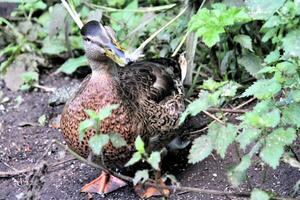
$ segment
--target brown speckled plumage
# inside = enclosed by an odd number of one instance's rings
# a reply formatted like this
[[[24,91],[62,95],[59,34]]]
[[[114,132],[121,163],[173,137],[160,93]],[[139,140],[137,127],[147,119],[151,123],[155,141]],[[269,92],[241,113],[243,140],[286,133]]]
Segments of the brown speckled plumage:
[[[128,146],[116,149],[110,144],[106,145],[103,150],[104,160],[107,166],[115,165],[121,167],[127,162],[131,155],[135,151],[134,146],[135,139],[139,134],[146,143],[150,143],[156,141],[155,145],[148,144],[153,149],[159,149],[168,143],[175,135],[175,130],[178,126],[179,115],[184,109],[182,86],[180,79],[180,70],[176,61],[165,59],[161,59],[146,61],[141,61],[130,64],[122,68],[120,67],[116,68],[112,66],[112,62],[105,57],[97,55],[97,57],[92,54],[86,53],[93,73],[85,79],[77,92],[66,104],[62,114],[61,123],[62,132],[68,145],[79,154],[86,157],[90,154],[88,143],[89,138],[95,133],[91,130],[86,133],[83,141],[79,142],[78,129],[79,124],[88,117],[84,110],[87,109],[98,111],[105,106],[112,104],[117,104],[121,105],[117,109],[113,111],[111,116],[102,121],[101,126],[101,134],[116,132],[121,135],[126,141]]]

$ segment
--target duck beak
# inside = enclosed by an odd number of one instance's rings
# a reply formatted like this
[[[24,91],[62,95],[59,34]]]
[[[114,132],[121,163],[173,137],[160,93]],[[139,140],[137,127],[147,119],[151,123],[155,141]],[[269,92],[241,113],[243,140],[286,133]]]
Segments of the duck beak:
[[[126,53],[124,48],[122,48],[118,42],[112,39],[108,44],[104,47],[105,55],[110,58],[116,63],[121,66],[124,66],[130,61],[128,57],[127,59]]]

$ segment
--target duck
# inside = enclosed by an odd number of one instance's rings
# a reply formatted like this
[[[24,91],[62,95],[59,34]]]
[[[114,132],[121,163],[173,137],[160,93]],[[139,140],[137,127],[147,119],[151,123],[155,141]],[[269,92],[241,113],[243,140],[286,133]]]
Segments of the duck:
[[[85,54],[92,72],[82,82],[79,88],[66,103],[61,116],[60,127],[64,138],[68,146],[74,151],[83,157],[88,158],[92,152],[88,144],[89,139],[95,134],[95,130],[91,129],[87,130],[82,141],[79,140],[78,128],[80,123],[89,118],[85,111],[88,109],[98,111],[109,105],[115,104],[119,105],[117,109],[113,110],[110,116],[102,121],[100,129],[102,134],[117,133],[126,141],[127,147],[116,148],[110,143],[106,144],[103,149],[102,156],[102,162],[111,170],[116,170],[124,167],[125,163],[130,159],[135,150],[134,142],[139,135],[147,146],[147,151],[152,151],[161,149],[167,145],[178,133],[179,122],[180,114],[185,110],[183,84],[182,84],[180,67],[177,60],[172,59],[162,58],[137,61],[133,60],[120,45],[117,41],[112,30],[104,26],[99,21],[88,21],[81,29],[81,35],[83,39]],[[82,190],[84,192],[106,194],[126,185],[126,182],[110,174],[106,171],[102,171],[101,175],[90,183],[85,185]]]

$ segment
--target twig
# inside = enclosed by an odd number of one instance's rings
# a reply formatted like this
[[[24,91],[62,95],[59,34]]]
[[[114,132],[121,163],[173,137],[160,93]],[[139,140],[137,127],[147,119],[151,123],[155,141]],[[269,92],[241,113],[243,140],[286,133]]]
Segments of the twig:
[[[250,111],[246,109],[236,109],[220,108],[208,108],[207,111],[214,112],[221,112],[236,113],[245,113]]]
[[[37,84],[32,85],[37,88],[41,89],[47,92],[54,92],[55,90],[55,88],[51,87],[44,86]]]
[[[165,5],[161,6],[151,7],[140,7],[137,9],[119,9],[103,6],[102,6],[87,2],[88,1],[83,1],[83,2],[87,7],[100,9],[105,11],[108,12],[138,12],[142,13],[147,12],[155,12],[163,10],[165,10],[173,8],[176,4]]]
[[[186,40],[187,36],[188,36],[188,32],[185,33],[187,34],[185,34],[180,42],[176,48],[171,56],[172,57],[176,56],[176,55]]]
[[[141,52],[142,52],[146,45],[153,39],[163,30],[175,21],[186,11],[187,7],[185,8],[175,17],[171,20],[158,30],[154,33],[148,38],[137,48],[133,54],[134,55],[138,55],[140,51]]]
[[[204,110],[203,113],[205,113],[205,114],[213,119],[221,124],[223,124],[224,126],[225,122],[216,117],[212,114],[207,111]]]
[[[76,12],[77,11],[74,11],[70,5],[65,1],[67,0],[61,0],[61,1],[63,5],[71,16],[74,21],[80,29],[83,27],[83,24],[80,18]]]

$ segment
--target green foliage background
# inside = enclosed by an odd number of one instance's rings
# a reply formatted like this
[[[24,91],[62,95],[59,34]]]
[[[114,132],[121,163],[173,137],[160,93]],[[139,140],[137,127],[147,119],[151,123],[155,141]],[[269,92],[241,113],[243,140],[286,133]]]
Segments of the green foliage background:
[[[188,106],[186,110],[181,117],[182,124],[188,116],[193,116],[212,107],[226,107],[230,104],[238,102],[244,102],[250,98],[255,98],[255,104],[250,111],[238,116],[234,121],[223,112],[215,113],[219,120],[215,121],[208,125],[208,132],[194,140],[190,151],[189,162],[194,164],[201,161],[210,155],[214,150],[224,159],[229,145],[235,143],[243,154],[239,163],[228,171],[228,179],[233,185],[238,186],[247,178],[247,171],[253,162],[254,158],[257,154],[261,162],[274,169],[278,167],[283,157],[289,156],[288,150],[298,137],[298,130],[300,126],[300,78],[299,74],[300,52],[300,2],[296,0],[249,0],[243,1],[234,0],[208,1],[191,17],[187,14],[182,17],[158,35],[145,50],[146,57],[169,57],[187,33],[195,33],[198,40],[194,61],[196,65],[192,83],[188,89],[188,95],[192,102]],[[5,72],[18,60],[22,61],[25,54],[29,62],[35,64],[21,75],[22,83],[21,89],[27,90],[38,85],[40,67],[54,67],[56,71],[71,74],[75,72],[78,67],[86,66],[79,30],[59,3],[38,1],[33,0],[28,3],[21,3],[9,19],[0,18],[0,24],[4,31],[0,32],[1,43],[0,57],[4,58],[0,66],[1,77],[5,79]],[[139,1],[135,0],[91,1],[77,0],[73,3],[84,22],[93,19],[101,20],[115,30],[118,40],[130,51],[134,49],[154,32],[177,15],[185,5],[181,2],[166,0],[153,0]],[[137,12],[142,7],[148,7],[168,5],[173,3],[178,5],[167,10],[161,10],[157,12]],[[251,194],[251,199],[269,199],[272,195],[255,188]],[[148,175],[140,170],[136,181],[147,179]],[[143,153],[137,152],[135,162],[141,159]],[[156,156],[154,168],[157,168],[158,156]],[[190,2],[191,5],[198,6],[196,2]],[[112,11],[112,8],[120,9]]]

